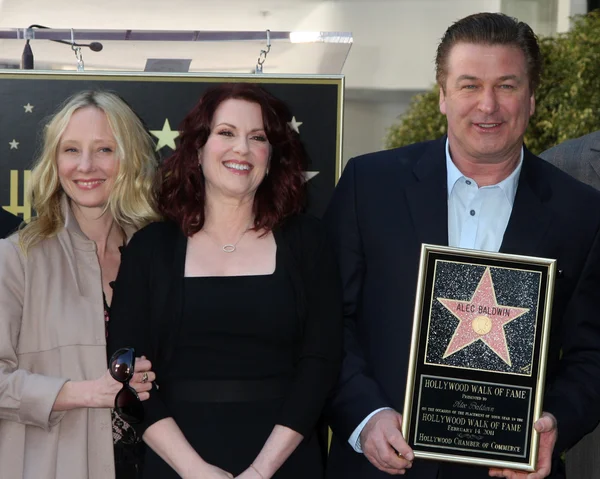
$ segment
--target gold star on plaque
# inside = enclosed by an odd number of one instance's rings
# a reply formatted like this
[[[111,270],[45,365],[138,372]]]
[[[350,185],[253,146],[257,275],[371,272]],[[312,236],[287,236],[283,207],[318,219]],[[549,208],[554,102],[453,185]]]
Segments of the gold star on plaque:
[[[10,147],[11,151],[13,149],[18,149],[19,143],[14,138],[11,142],[9,142]]]
[[[289,123],[288,121],[288,126],[297,133],[299,134],[299,127],[304,123],[302,122],[298,122],[295,117],[296,116],[293,116],[291,121]]]
[[[34,105],[31,105],[29,102],[28,104],[23,106],[25,113],[32,113],[33,111]]]
[[[150,133],[158,139],[158,141],[155,149],[158,151],[165,146],[167,146],[174,150],[176,149],[175,138],[179,137],[179,131],[175,130],[172,130],[168,119],[165,119],[165,122],[163,126],[162,130],[150,130]]]

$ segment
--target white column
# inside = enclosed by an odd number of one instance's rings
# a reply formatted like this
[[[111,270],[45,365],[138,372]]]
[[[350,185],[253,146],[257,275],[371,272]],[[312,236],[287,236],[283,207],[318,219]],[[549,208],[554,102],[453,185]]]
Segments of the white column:
[[[587,13],[587,0],[558,0],[557,25],[557,32],[565,32],[569,30],[571,26],[570,16]]]

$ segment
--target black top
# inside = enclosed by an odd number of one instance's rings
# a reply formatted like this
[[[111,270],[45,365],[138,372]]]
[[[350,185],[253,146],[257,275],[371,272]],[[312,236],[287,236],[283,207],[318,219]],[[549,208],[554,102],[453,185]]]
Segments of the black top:
[[[306,215],[287,219],[285,224],[273,231],[278,251],[278,260],[285,268],[287,277],[293,288],[295,313],[300,328],[291,351],[294,367],[293,381],[283,403],[277,423],[288,427],[306,436],[315,426],[327,397],[337,378],[341,357],[342,335],[342,310],[340,281],[336,262],[319,221]],[[109,356],[119,347],[134,346],[137,355],[146,355],[152,362],[158,378],[164,378],[172,367],[173,355],[182,326],[185,256],[187,240],[177,225],[171,222],[152,223],[136,233],[125,250],[116,283],[109,326]],[[146,419],[136,427],[140,435],[154,422],[172,415],[156,393],[152,395],[144,404]]]
[[[7,237],[15,231],[19,226],[21,222],[20,218],[8,212],[0,207],[0,238],[4,238]]]
[[[291,283],[287,281],[282,266],[278,264],[274,273],[266,275],[211,277],[187,277],[184,281],[184,296],[183,317],[178,347],[174,354],[168,379],[201,380],[207,379],[244,380],[271,378],[292,379],[295,367],[293,351],[300,324],[295,313],[295,300]],[[197,365],[190,369],[189,364]]]

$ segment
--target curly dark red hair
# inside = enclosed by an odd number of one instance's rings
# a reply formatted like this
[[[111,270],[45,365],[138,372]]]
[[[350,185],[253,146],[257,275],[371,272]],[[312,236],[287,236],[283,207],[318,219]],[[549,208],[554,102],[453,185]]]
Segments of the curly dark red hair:
[[[284,103],[258,85],[246,83],[223,83],[206,91],[182,123],[179,147],[161,166],[162,179],[159,191],[159,208],[164,216],[176,222],[187,236],[191,236],[203,227],[205,219],[205,178],[198,164],[198,150],[205,145],[210,134],[214,113],[222,102],[229,99],[240,99],[260,105],[266,136],[272,148],[269,173],[260,184],[255,194],[253,208],[255,220],[254,229],[270,231],[287,217],[302,212],[305,203],[306,191],[304,175],[307,165],[307,156],[298,134],[287,125],[292,115]]]

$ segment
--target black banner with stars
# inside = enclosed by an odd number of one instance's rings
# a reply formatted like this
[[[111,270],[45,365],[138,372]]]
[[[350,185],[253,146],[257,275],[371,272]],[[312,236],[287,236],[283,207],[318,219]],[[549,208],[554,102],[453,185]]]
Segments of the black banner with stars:
[[[309,187],[309,212],[318,216],[324,212],[341,171],[341,157],[343,82],[343,76],[308,76],[238,75],[216,76],[186,75],[67,73],[55,72],[45,73],[28,72],[0,72],[0,203],[6,210],[28,220],[33,212],[24,193],[30,178],[30,169],[41,146],[43,126],[67,97],[79,91],[88,89],[113,91],[125,99],[145,123],[156,141],[156,147],[163,159],[170,155],[175,147],[179,133],[177,129],[186,114],[191,110],[205,90],[216,83],[239,81],[257,83],[285,102],[291,111],[290,126],[298,131],[309,155],[310,165],[306,175]]]

